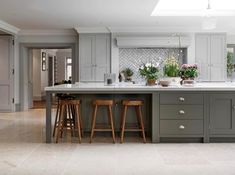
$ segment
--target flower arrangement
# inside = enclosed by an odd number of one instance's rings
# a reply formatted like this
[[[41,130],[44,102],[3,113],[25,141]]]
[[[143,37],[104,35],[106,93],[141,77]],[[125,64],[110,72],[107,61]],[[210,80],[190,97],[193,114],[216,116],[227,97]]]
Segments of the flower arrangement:
[[[184,64],[180,67],[182,68],[180,69],[179,73],[182,79],[193,79],[197,77],[198,75],[198,69],[197,64]]]
[[[163,69],[164,71],[164,75],[168,77],[175,77],[179,76],[179,74],[180,68],[179,63],[177,59],[173,57],[169,57],[171,58],[166,59],[165,64]]]
[[[148,82],[148,83],[149,84],[155,84],[155,81],[158,79],[159,75],[159,63],[155,64],[149,63],[147,63],[143,65],[139,68],[140,75],[144,77]],[[153,83],[149,83],[149,82],[151,82]]]

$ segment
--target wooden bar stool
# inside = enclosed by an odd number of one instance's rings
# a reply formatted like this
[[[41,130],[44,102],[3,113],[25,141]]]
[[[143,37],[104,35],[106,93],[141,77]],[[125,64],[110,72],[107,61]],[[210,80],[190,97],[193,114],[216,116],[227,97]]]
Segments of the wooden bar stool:
[[[59,117],[57,126],[55,130],[56,134],[56,143],[58,143],[59,136],[62,137],[63,133],[63,131],[68,129],[71,131],[71,135],[72,137],[75,132],[76,129],[78,133],[79,143],[81,143],[82,127],[82,123],[81,119],[80,110],[81,101],[79,100],[78,100],[63,99],[59,101]]]
[[[94,109],[92,119],[92,126],[91,130],[90,143],[92,142],[92,139],[95,131],[111,131],[112,133],[113,143],[115,143],[115,136],[114,125],[112,111],[113,100],[94,100],[93,103]],[[108,116],[109,120],[110,128],[96,128],[96,123],[97,111],[99,106],[107,106],[108,112]]]
[[[144,143],[146,143],[145,132],[143,118],[141,108],[143,105],[143,101],[139,100],[123,100],[122,103],[123,107],[124,107],[121,119],[121,138],[120,142],[123,143],[124,133],[126,131],[135,131],[142,132],[142,135]],[[128,107],[132,107],[130,106],[135,107],[136,115],[137,115],[137,119],[139,127],[137,128],[125,128],[127,112]]]

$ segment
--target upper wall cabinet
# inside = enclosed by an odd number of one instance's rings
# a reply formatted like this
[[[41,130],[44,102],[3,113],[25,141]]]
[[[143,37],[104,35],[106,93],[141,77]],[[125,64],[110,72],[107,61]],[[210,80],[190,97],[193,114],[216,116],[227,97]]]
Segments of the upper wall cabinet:
[[[196,34],[195,39],[195,46],[196,62],[199,64],[200,68],[200,79],[203,81],[225,81],[226,79],[226,35],[224,34]]]
[[[79,37],[79,81],[94,81],[92,82],[100,81],[104,81],[104,74],[110,72],[110,35],[108,34],[80,34]]]

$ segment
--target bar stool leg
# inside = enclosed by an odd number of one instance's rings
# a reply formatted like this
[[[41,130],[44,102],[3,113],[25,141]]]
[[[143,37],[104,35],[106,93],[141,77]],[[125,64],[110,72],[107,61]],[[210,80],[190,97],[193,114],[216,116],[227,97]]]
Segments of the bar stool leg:
[[[108,106],[108,109],[109,115],[108,115],[110,119],[110,123],[112,131],[113,144],[114,142],[115,144],[115,136],[114,125],[113,121],[112,108],[111,106]]]
[[[58,117],[60,109],[60,106],[59,101],[58,99],[57,104],[56,115],[54,124],[53,133],[53,137],[55,137],[55,133],[56,129],[58,126]]]
[[[125,126],[126,116],[127,110],[127,106],[124,106],[123,115],[122,120],[121,133],[121,138],[120,143],[123,143],[124,134]]]
[[[58,129],[57,127],[56,138],[56,143],[58,143],[59,135],[63,135],[60,133],[62,133],[63,127],[64,111],[64,105],[62,105],[61,108],[59,116]]]
[[[83,138],[84,134],[83,132],[82,123],[81,113],[80,109],[81,111],[80,106],[82,104],[78,105],[79,116],[80,124],[81,135]]]
[[[94,134],[95,125],[96,121],[97,109],[98,106],[96,104],[95,107],[93,114],[93,117],[92,126],[90,139],[90,143],[92,143],[92,139]]]
[[[68,111],[69,119],[68,117],[69,122],[69,126],[71,133],[71,137],[73,137],[74,132],[73,131],[72,120],[73,118],[71,113],[72,111],[71,110],[71,106],[73,105],[68,105]],[[66,123],[67,125],[67,122]]]
[[[138,111],[139,115],[137,115],[139,119],[141,126],[142,135],[144,142],[145,143],[146,143],[145,132],[144,127],[143,118],[141,110],[141,106],[138,106]]]
[[[79,105],[75,105],[76,113],[77,124],[78,130],[79,143],[81,143],[81,128],[80,117],[81,117],[79,113]]]

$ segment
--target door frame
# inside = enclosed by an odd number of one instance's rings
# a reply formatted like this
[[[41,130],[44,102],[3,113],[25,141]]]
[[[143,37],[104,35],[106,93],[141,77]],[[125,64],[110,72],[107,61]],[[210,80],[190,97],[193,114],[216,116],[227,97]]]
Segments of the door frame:
[[[13,94],[15,94],[14,90],[15,84],[14,85],[15,76],[14,59],[15,54],[14,52],[15,48],[15,44],[14,43],[15,37],[13,35],[3,34],[4,35],[0,35],[0,37],[3,37],[8,39],[9,41],[9,60],[10,68],[9,69],[10,73],[9,71],[10,81],[10,99],[12,100],[11,102],[10,109],[2,110],[0,112],[14,112],[15,110],[14,99],[15,95]]]
[[[19,88],[19,107],[20,111],[27,110],[29,109],[29,99],[28,101],[29,93],[29,84],[28,86],[29,78],[28,72],[29,66],[29,56],[30,58],[29,51],[31,49],[60,49],[71,48],[72,50],[72,56],[71,54],[73,70],[72,71],[72,77],[73,77],[72,81],[74,82],[78,81],[78,72],[76,68],[78,68],[77,54],[76,43],[19,43],[19,63],[20,61],[19,68],[19,83],[20,81]]]

